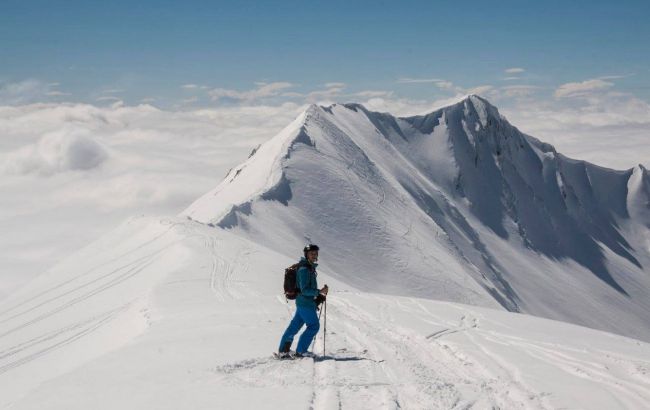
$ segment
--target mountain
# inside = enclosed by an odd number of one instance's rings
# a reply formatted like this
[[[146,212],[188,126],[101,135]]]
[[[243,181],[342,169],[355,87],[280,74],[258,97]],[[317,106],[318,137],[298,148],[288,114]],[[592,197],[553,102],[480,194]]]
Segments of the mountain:
[[[339,280],[365,291],[427,298],[497,308],[570,322],[650,341],[650,179],[643,165],[620,172],[563,156],[552,147],[514,128],[486,99],[472,95],[459,102],[426,115],[401,118],[368,110],[358,104],[337,104],[327,107],[312,105],[282,132],[252,152],[248,160],[230,171],[222,182],[180,214],[197,221],[226,229],[285,255],[295,254],[306,241],[321,244],[323,265]]]

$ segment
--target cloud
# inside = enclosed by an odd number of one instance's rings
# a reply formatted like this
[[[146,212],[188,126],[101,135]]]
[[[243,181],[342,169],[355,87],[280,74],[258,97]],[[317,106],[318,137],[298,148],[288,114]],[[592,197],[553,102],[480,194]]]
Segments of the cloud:
[[[379,97],[388,98],[392,97],[395,94],[391,91],[371,90],[364,90],[366,91],[361,91],[353,94],[353,96],[357,97],[366,98],[375,98]]]
[[[441,90],[446,92],[451,93],[455,96],[459,95],[476,94],[483,94],[494,88],[490,85],[483,85],[475,87],[467,88],[455,85],[453,82],[438,78],[415,79],[411,78],[401,78],[396,82],[401,83],[411,83],[415,84],[422,83],[431,83]]]
[[[510,76],[509,77],[505,77],[501,80],[507,81],[518,80],[522,77]]]
[[[446,80],[435,78],[424,78],[420,79],[412,78],[400,78],[396,81],[399,83],[434,83],[443,82]]]
[[[346,89],[346,84],[337,82],[335,83],[329,83],[325,84],[326,89],[317,90],[309,92],[306,96],[305,101],[309,103],[328,104],[338,102],[337,99],[342,98],[345,94],[342,92]]]
[[[257,82],[257,88],[245,91],[240,91],[231,89],[215,88],[208,91],[209,97],[214,101],[218,101],[224,99],[229,99],[242,102],[250,103],[265,98],[279,95],[282,90],[293,87],[294,84],[287,82],[271,82],[273,83]]]
[[[401,78],[397,80],[398,83],[415,84],[422,84],[431,83],[442,89],[452,89],[454,86],[452,82],[443,79],[435,78],[424,78],[420,79],[408,78]]]
[[[306,103],[314,103],[324,105],[352,100],[357,101],[361,99],[380,97],[390,98],[395,94],[391,91],[383,90],[364,90],[356,92],[346,92],[347,88],[347,84],[342,82],[331,82],[323,84],[325,88],[311,91],[307,93],[289,92],[283,92],[279,96],[295,99],[300,99]]]
[[[67,93],[56,90],[52,90],[54,91],[49,91],[44,94],[47,96],[70,96],[71,94],[72,93]]]
[[[609,80],[626,78],[630,76],[631,74],[627,75],[612,75],[602,76],[598,77],[598,79],[605,80]]]
[[[102,145],[77,130],[70,130],[65,129],[45,134],[36,143],[25,146],[17,150],[4,155],[4,174],[22,174],[37,173],[43,175],[50,175],[61,172],[80,170],[86,171],[101,165],[108,157],[108,153]]]
[[[72,171],[88,174],[93,184],[108,184],[113,178],[126,173],[134,175],[134,181],[140,176],[150,173],[163,175],[173,173],[184,175],[183,182],[177,187],[161,182],[170,192],[186,189],[180,185],[191,185],[194,178],[208,176],[214,185],[219,182],[221,172],[245,158],[251,148],[270,137],[289,123],[300,111],[302,105],[287,103],[270,106],[239,106],[195,109],[179,111],[161,110],[149,105],[127,106],[120,103],[104,107],[87,104],[55,103],[0,107],[0,127],[3,131],[3,144],[0,148],[0,170],[8,179],[10,175],[28,175],[36,181],[40,177],[47,177]],[[192,189],[197,196],[211,188],[211,184],[199,185]],[[93,173],[101,165],[102,173]],[[105,198],[97,198],[98,202],[103,203]],[[77,178],[70,174],[67,178]],[[227,152],[232,149],[235,154]]]
[[[281,93],[280,96],[285,97],[292,98],[296,98],[303,97],[306,95],[301,93],[295,92],[283,92],[285,93]]]
[[[615,84],[600,78],[594,78],[596,79],[591,79],[580,82],[573,82],[562,84],[555,90],[554,94],[556,98],[565,98],[586,97],[596,91],[599,91],[611,88]]]
[[[265,141],[290,123],[306,106],[293,103],[266,105],[226,106],[177,110],[162,110],[150,105],[100,105],[69,103],[41,103],[0,106],[0,129],[2,133],[0,153],[0,231],[11,235],[0,235],[0,257],[3,272],[13,274],[15,287],[40,273],[59,259],[84,246],[104,232],[113,228],[127,218],[138,215],[175,215],[197,198],[217,185],[229,169],[246,159],[252,148]],[[0,275],[0,292],[8,290],[8,275]],[[16,257],[20,254],[42,255],[31,260]]]
[[[345,88],[346,86],[346,84],[342,82],[330,82],[323,85],[327,88]]]
[[[499,107],[509,120],[521,130],[553,145],[562,153],[568,156],[589,161],[602,166],[618,169],[627,169],[639,163],[649,166],[650,146],[647,142],[650,128],[650,104],[630,94],[611,91],[608,87],[601,87],[588,98],[561,98],[554,100],[542,98],[531,98],[524,104],[520,104],[515,101],[505,102]]]
[[[181,100],[181,104],[186,105],[195,103],[199,101],[199,99],[197,96],[194,96],[184,99]]]
[[[47,101],[49,97],[55,97],[63,95],[59,91],[54,89],[60,84],[56,83],[45,83],[41,81],[33,79],[29,79],[17,82],[0,82],[0,105],[4,104],[9,105],[25,104],[42,101]]]
[[[480,85],[482,86],[478,86],[471,88],[463,90],[465,94],[473,94],[482,95],[488,92],[494,88],[492,85]]]
[[[190,90],[199,88],[200,87],[196,84],[185,84],[181,86],[181,88]]]
[[[101,96],[97,98],[96,97],[96,101],[102,102],[103,101],[111,101],[115,102],[120,101],[122,100],[118,97],[112,96]]]
[[[445,89],[452,89],[454,88],[454,84],[452,82],[448,81],[437,81],[439,82],[435,82],[435,85],[440,88]]]
[[[508,68],[504,70],[505,73],[512,74],[516,74],[525,72],[525,70],[524,68],[516,67],[511,67],[513,68]]]
[[[536,92],[542,88],[538,86],[528,85],[511,85],[509,86],[500,87],[499,90],[501,93],[507,97],[527,97],[532,95]]]

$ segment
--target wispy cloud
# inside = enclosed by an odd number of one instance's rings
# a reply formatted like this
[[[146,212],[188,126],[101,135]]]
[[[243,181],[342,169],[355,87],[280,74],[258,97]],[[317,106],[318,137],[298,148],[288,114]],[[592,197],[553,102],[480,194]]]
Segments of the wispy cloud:
[[[452,89],[454,88],[454,84],[452,82],[448,81],[437,81],[439,82],[435,82],[435,85],[440,88],[445,89]]]
[[[375,98],[379,97],[386,98],[390,98],[395,94],[391,91],[371,90],[364,90],[366,91],[361,91],[353,94],[354,96],[362,98]]]
[[[626,78],[631,76],[633,74],[629,74],[625,75],[610,75],[602,76],[598,77],[598,79],[605,80],[610,80]]]
[[[245,102],[253,102],[260,99],[279,95],[281,91],[294,86],[294,84],[287,82],[271,82],[273,83],[258,82],[256,88],[251,90],[242,91],[231,89],[219,88],[215,88],[208,91],[209,97],[214,101],[218,101],[224,99],[228,99]]]
[[[494,88],[492,85],[480,85],[482,86],[478,86],[470,88],[464,90],[464,94],[476,94],[481,95],[485,93],[486,93]]]
[[[416,84],[420,83],[427,84],[432,84],[441,90],[448,93],[453,93],[455,96],[471,94],[483,94],[492,89],[493,85],[483,85],[467,88],[459,86],[448,80],[437,78],[425,78],[421,79],[409,78],[401,78],[396,82],[401,83],[411,83]]]
[[[60,83],[47,83],[34,79],[26,79],[26,80],[15,82],[0,82],[0,105],[5,104],[13,105],[18,104],[26,104],[36,102],[48,101],[48,97],[58,97],[66,94],[56,89]]]
[[[70,96],[71,94],[72,93],[67,93],[60,91],[56,90],[52,90],[45,93],[46,96],[58,97],[59,96]]]
[[[284,92],[280,94],[280,96],[290,98],[295,98],[304,97],[305,95],[305,94],[297,92],[289,91],[291,92]]]
[[[507,97],[527,97],[532,95],[536,92],[542,88],[538,86],[528,85],[511,85],[509,86],[505,86],[498,89]]]
[[[396,83],[432,83],[445,82],[445,80],[437,78],[399,78]]]
[[[565,98],[584,97],[589,95],[596,91],[601,91],[613,87],[614,83],[605,80],[601,78],[594,78],[596,79],[591,79],[580,82],[573,82],[562,84],[555,90],[554,94],[556,98]]]
[[[101,96],[96,98],[96,101],[100,102],[113,101],[118,101],[122,100],[118,97],[112,96]]]
[[[526,71],[524,68],[518,67],[511,67],[513,68],[508,68],[504,70],[505,73],[512,74],[517,74],[522,73]]]
[[[333,102],[344,95],[343,92],[346,88],[346,84],[341,82],[333,82],[324,84],[326,88],[309,92],[306,96],[306,102],[311,103],[320,103],[324,104]]]
[[[345,88],[346,86],[346,84],[342,82],[330,82],[323,85],[327,88]]]
[[[191,96],[193,97],[186,98],[181,100],[181,104],[184,105],[190,105],[195,103],[199,101],[199,97],[197,96]]]

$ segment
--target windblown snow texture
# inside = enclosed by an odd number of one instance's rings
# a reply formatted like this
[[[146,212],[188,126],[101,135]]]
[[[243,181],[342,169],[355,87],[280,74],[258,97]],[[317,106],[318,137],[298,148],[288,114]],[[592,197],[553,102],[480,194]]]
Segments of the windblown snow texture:
[[[232,171],[216,189],[196,201],[181,215],[232,230],[287,255],[307,241],[321,243],[329,267],[339,279],[368,291],[423,297],[493,307],[558,319],[650,340],[650,246],[650,194],[648,171],[640,165],[621,172],[561,156],[553,147],[517,130],[486,100],[473,95],[455,104],[422,116],[402,118],[370,111],[358,104],[337,104],[327,107],[312,106],[284,130],[262,146],[244,163]]]
[[[17,409],[278,409],[338,409],[542,409],[579,408],[605,410],[645,408],[650,398],[650,343],[531,316],[440,301],[361,292],[333,279],[327,269],[320,270],[319,280],[330,285],[327,314],[327,349],[323,360],[303,359],[279,362],[270,356],[295,309],[282,296],[282,272],[293,260],[234,234],[233,230],[214,228],[182,218],[134,218],[52,269],[0,304],[0,408]],[[322,332],[315,340],[314,352],[323,353]]]

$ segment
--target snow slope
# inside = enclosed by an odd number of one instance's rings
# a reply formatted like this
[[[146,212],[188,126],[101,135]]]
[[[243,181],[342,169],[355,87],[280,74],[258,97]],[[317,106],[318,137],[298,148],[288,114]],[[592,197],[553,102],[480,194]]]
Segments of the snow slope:
[[[518,131],[486,100],[472,95],[457,103],[423,116],[400,118],[369,111],[359,104],[312,106],[284,130],[253,152],[246,162],[231,170],[217,188],[200,198],[181,214],[198,221],[225,228],[287,256],[308,241],[322,245],[327,267],[340,280],[365,291],[449,301],[527,313],[650,340],[650,207],[650,179],[643,165],[621,172],[564,157],[551,146]]]
[[[292,259],[230,232],[181,218],[159,219],[134,218],[52,269],[0,304],[0,408],[21,409],[168,409],[191,408],[437,409],[498,408],[548,409],[565,408],[602,409],[643,409],[650,399],[650,344],[582,327],[521,314],[438,301],[363,292],[335,280],[343,273],[322,269],[318,280],[331,286],[327,315],[326,360],[275,361],[269,358],[294,309],[281,296],[279,287],[283,269]],[[318,352],[324,348],[320,335],[313,349]],[[325,252],[321,262],[330,262]]]

